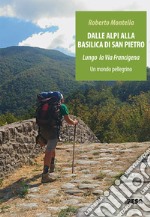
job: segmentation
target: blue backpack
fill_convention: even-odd
[[[58,91],[53,91],[55,92],[50,91],[48,92],[41,92],[41,93],[37,95],[37,99],[39,103],[40,101],[40,103],[48,100],[52,98],[56,100],[54,101],[60,101],[62,98],[62,94]]]

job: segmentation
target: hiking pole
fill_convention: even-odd
[[[75,143],[76,129],[76,124],[74,127],[74,136],[73,149],[73,154],[72,167],[72,175],[74,172],[74,162],[75,148]]]

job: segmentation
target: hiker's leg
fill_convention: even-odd
[[[56,149],[52,150],[52,154],[50,168],[50,173],[54,172],[55,168],[55,150]]]
[[[55,149],[53,149],[52,152],[52,158],[55,158]]]
[[[46,150],[45,152],[44,161],[44,166],[43,171],[44,175],[46,172],[47,174],[50,166],[50,162],[52,157],[52,155],[51,151]]]
[[[58,139],[50,139],[52,140],[48,140],[47,147],[45,152],[44,163],[44,167],[42,177],[42,183],[46,183],[51,182],[56,180],[56,177],[54,177],[48,173],[48,171],[50,167],[52,158],[55,154],[55,150],[57,143]]]
[[[55,139],[48,140],[47,147],[45,153],[44,162],[44,166],[43,173],[47,173],[49,168],[50,168],[52,158],[56,157],[55,156],[55,150],[57,143],[58,139],[57,138]]]

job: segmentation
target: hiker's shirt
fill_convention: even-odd
[[[55,124],[53,126],[49,125],[43,126],[40,127],[40,132],[41,134],[46,140],[55,139],[59,137],[59,129],[61,127]],[[60,116],[62,120],[63,117],[64,116],[69,114],[67,106],[65,104],[61,104],[60,107]]]
[[[60,109],[60,113],[61,117],[66,116],[64,115],[69,115],[69,112],[67,106],[65,104],[61,104]]]

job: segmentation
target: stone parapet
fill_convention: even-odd
[[[16,169],[27,163],[32,163],[34,158],[44,151],[42,150],[40,146],[36,144],[36,137],[38,130],[38,128],[36,124],[35,119],[29,119],[31,120],[27,120],[19,122],[18,122],[0,127],[0,178],[2,178],[8,175]],[[80,143],[91,142],[98,142],[98,140],[91,130],[89,128],[83,121],[79,120],[79,123],[76,130],[76,137],[75,135],[76,142]],[[62,141],[65,142],[70,142],[74,141],[74,126],[68,126],[64,121],[62,126],[60,136]]]

